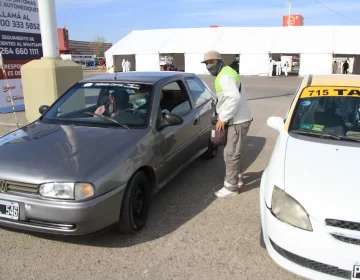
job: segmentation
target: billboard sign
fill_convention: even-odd
[[[297,15],[283,16],[283,25],[281,26],[303,26],[304,20],[303,16],[298,14]]]
[[[20,70],[21,66],[35,59],[39,59],[43,56],[38,9],[38,0],[21,1],[15,0],[0,0],[0,51],[2,62],[0,72],[0,113],[12,112],[12,100],[16,111],[24,110],[23,95],[21,81],[21,74]]]

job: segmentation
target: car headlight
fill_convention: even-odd
[[[279,188],[275,186],[273,191],[272,198],[272,207],[271,211],[278,219],[284,222],[294,226],[305,230],[312,231],[312,226],[308,214],[302,205],[293,198],[287,194]]]
[[[83,200],[88,198],[94,196],[95,191],[93,185],[88,183],[59,183],[56,182],[52,183],[46,183],[40,186],[39,192],[42,197],[51,198],[67,200]]]

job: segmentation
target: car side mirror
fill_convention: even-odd
[[[47,105],[43,105],[39,107],[39,113],[42,115],[48,110],[49,106]]]
[[[173,126],[182,124],[184,121],[183,117],[181,115],[177,114],[169,113],[165,113],[161,121],[160,122],[159,128],[162,129],[168,126]]]
[[[283,129],[284,125],[284,119],[280,117],[272,116],[270,117],[269,117],[267,121],[267,125],[273,129],[280,132]]]

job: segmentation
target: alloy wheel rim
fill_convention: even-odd
[[[145,197],[144,192],[142,186],[138,185],[134,191],[133,195],[132,204],[132,214],[135,222],[137,222],[142,219],[142,218],[144,211],[145,201]]]

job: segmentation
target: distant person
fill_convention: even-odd
[[[275,64],[275,62],[270,56],[268,66],[268,76],[269,78],[272,77],[273,73],[273,69]]]
[[[343,74],[348,74],[348,71],[349,65],[347,61],[347,59],[344,63],[342,69],[343,67]]]
[[[216,77],[215,82],[216,95],[217,97],[216,109],[218,116],[216,127],[217,131],[224,130],[227,125],[227,142],[224,151],[224,158],[226,170],[226,174],[223,187],[214,194],[218,197],[226,197],[239,194],[239,187],[244,186],[242,164],[242,157],[245,138],[249,130],[252,120],[252,116],[250,108],[248,104],[245,88],[240,76],[233,68],[225,65],[219,53],[213,49],[205,53],[203,63],[205,63],[206,67],[210,74]]]
[[[276,74],[277,76],[281,76],[281,72],[282,68],[281,70],[282,66],[281,68],[282,64],[280,57],[276,63]]]
[[[337,66],[337,61],[334,61],[333,66],[333,74],[336,74],[337,72],[338,64]]]
[[[125,72],[129,72],[131,68],[131,62],[130,64],[129,60],[126,60],[124,65],[125,67]]]
[[[285,76],[288,76],[288,69],[289,65],[288,61],[286,61],[283,68],[284,70]]]
[[[126,60],[124,59],[123,58],[122,65],[122,71],[125,72],[125,64]]]

